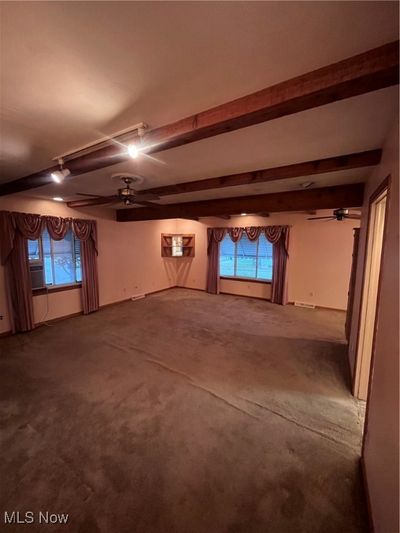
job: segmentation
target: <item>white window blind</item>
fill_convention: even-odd
[[[67,285],[82,282],[81,264],[80,241],[74,237],[72,231],[69,231],[62,240],[52,240],[46,228],[39,240],[28,241],[28,256],[30,265],[42,265],[44,272],[44,282],[46,286]]]
[[[245,233],[237,243],[233,243],[229,235],[226,235],[220,244],[220,275],[224,277],[232,277],[254,279],[265,280],[269,281],[272,280],[273,258],[273,246],[262,233],[257,241],[250,241]]]

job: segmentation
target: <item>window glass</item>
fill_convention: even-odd
[[[31,263],[36,262],[43,263],[45,286],[72,284],[82,281],[81,264],[81,250],[80,241],[74,238],[72,231],[69,231],[63,239],[58,241],[51,239],[46,228],[38,241],[28,241],[28,256]]]
[[[45,230],[42,235],[41,240],[42,240],[43,256],[45,276],[45,285],[54,285],[54,280],[53,269],[51,253],[51,240],[47,230]]]
[[[75,275],[77,283],[82,281],[81,260],[81,244],[80,240],[76,239],[74,239],[75,247]]]
[[[229,235],[226,235],[220,244],[220,276],[225,277],[233,277],[254,279],[267,280],[272,280],[273,260],[273,247],[262,233],[257,241],[250,241],[245,233],[237,243],[233,243]]]
[[[260,235],[258,245],[258,259],[257,278],[260,279],[272,280],[273,260],[273,245],[266,239],[265,235]]]
[[[256,278],[257,272],[257,241],[250,241],[244,234],[240,240],[237,244],[237,261],[236,276],[243,277]]]
[[[63,284],[75,283],[74,245],[72,232],[68,232],[64,238],[60,241],[52,240],[52,247],[53,270],[54,278],[54,284],[58,285]]]
[[[29,261],[39,261],[40,259],[40,249],[39,240],[28,240],[28,255]]]
[[[235,242],[234,244],[229,236],[230,235],[226,235],[220,244],[220,276],[234,276],[235,266]]]

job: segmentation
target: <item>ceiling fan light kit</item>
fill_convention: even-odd
[[[122,181],[124,185],[117,189],[117,194],[110,196],[105,196],[83,193],[76,193],[80,196],[90,196],[87,200],[66,202],[69,207],[81,207],[97,205],[103,205],[112,203],[123,202],[126,206],[133,205],[138,205],[150,207],[156,207],[160,204],[151,203],[150,200],[157,200],[160,198],[156,195],[151,193],[146,193],[142,194],[131,187],[132,183],[138,184],[143,183],[143,177],[125,173],[112,174],[112,179],[117,179]]]

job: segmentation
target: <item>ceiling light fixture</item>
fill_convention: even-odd
[[[63,202],[64,201],[62,197],[53,197],[53,201],[59,202]]]
[[[240,216],[245,216],[248,214],[246,213],[241,213]]]
[[[58,161],[61,159],[67,163],[71,160],[84,155],[89,154],[101,148],[115,144],[120,145],[124,150],[128,151],[128,146],[132,141],[132,137],[141,139],[145,135],[147,124],[141,122],[123,130],[118,131],[109,135],[107,135],[92,142],[59,155],[53,158],[53,161]]]
[[[139,150],[137,146],[134,144],[129,144],[127,148],[129,156],[133,159],[135,159],[137,158],[139,154]]]
[[[129,155],[132,159],[136,159],[139,156],[141,149],[137,144],[132,143],[127,146],[127,150]],[[143,138],[145,134],[145,130],[146,126],[144,123],[137,128],[137,132],[139,139],[139,143],[141,143]]]
[[[57,160],[60,167],[60,169],[51,173],[51,177],[54,182],[58,184],[62,183],[66,177],[68,177],[71,173],[69,169],[65,168],[63,168],[63,159],[61,158]]]

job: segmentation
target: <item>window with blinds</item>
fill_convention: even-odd
[[[236,243],[232,242],[230,236],[226,235],[220,244],[220,276],[225,277],[253,279],[258,279],[264,281],[272,281],[273,255],[273,245],[266,239],[265,235],[261,235],[257,241],[250,241],[246,235],[243,235],[241,239]]]
[[[58,241],[52,239],[46,229],[40,239],[32,241],[28,239],[28,256],[31,274],[32,284],[32,288],[37,288],[47,286],[71,285],[82,281],[81,265],[81,252],[80,241],[74,237],[72,231],[69,231],[63,239]]]

